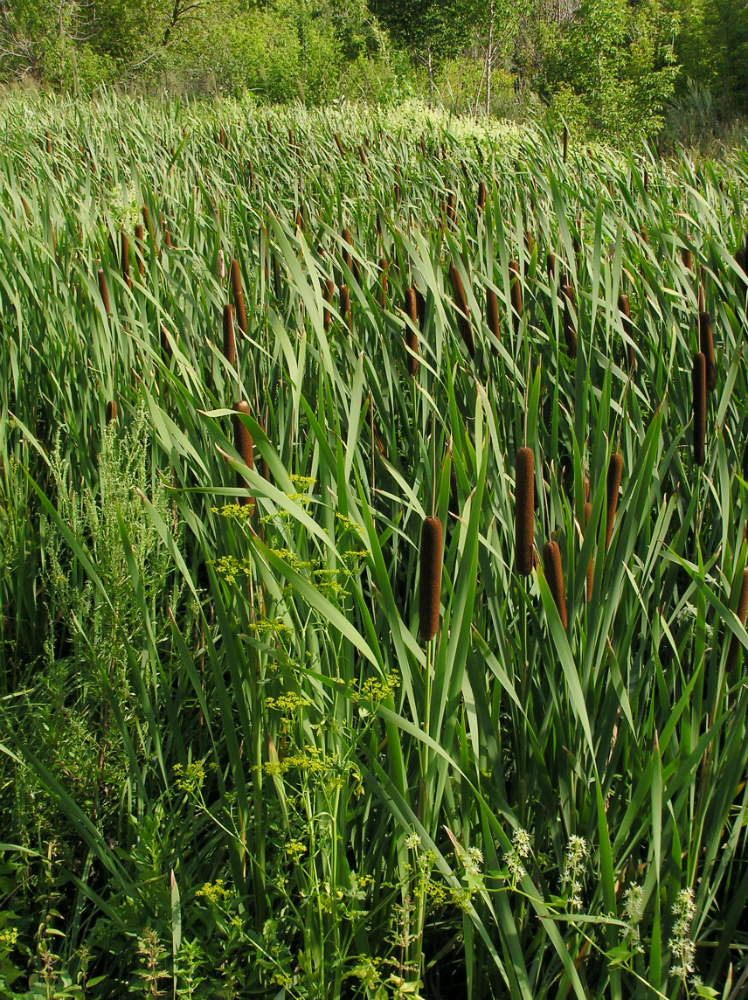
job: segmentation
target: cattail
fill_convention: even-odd
[[[387,298],[388,274],[389,262],[384,258],[380,258],[379,264],[380,276],[380,304],[382,309],[386,309]]]
[[[225,278],[226,273],[225,262],[225,257],[223,249],[219,249],[218,253],[217,262],[217,275],[218,279],[222,282]]]
[[[366,168],[368,165],[368,161],[364,150],[362,145],[359,145],[358,148],[359,157],[363,166]]]
[[[351,328],[351,311],[349,290],[347,284],[341,283],[339,290],[340,302],[340,311],[350,331]]]
[[[446,215],[447,213],[447,218],[451,225],[455,220],[455,191],[450,191],[448,197]]]
[[[162,230],[163,232],[164,244],[168,250],[172,248],[172,242],[169,228],[163,219],[162,222]]]
[[[117,420],[117,404],[115,400],[112,400],[106,403],[106,425],[114,424]]]
[[[248,468],[253,469],[253,442],[250,434],[239,414],[249,415],[250,409],[247,401],[241,400],[234,405],[233,425],[234,431],[234,446],[242,461]],[[254,498],[248,497],[240,497],[237,502],[243,506],[248,505],[252,511],[254,507]],[[238,471],[236,477],[237,488],[248,489],[249,485]]]
[[[555,540],[544,543],[543,552],[543,558],[544,572],[561,621],[562,626],[565,630],[568,624],[564,590],[563,577],[559,545]]]
[[[513,320],[515,333],[519,327],[522,311],[522,290],[519,273],[519,264],[515,261],[510,261],[508,267],[510,275],[510,289],[513,312]]]
[[[746,618],[748,611],[748,568],[744,568],[738,606],[736,613],[741,625],[745,626]],[[726,672],[730,673],[736,668],[741,647],[739,639],[734,634],[731,636],[726,665]]]
[[[533,564],[534,510],[534,458],[532,450],[526,446],[517,450],[516,461],[515,509],[515,567],[518,574],[526,576],[532,572]]]
[[[706,369],[706,388],[710,393],[716,389],[716,371],[714,355],[714,350],[712,326],[710,313],[706,312],[700,312],[699,317],[699,337],[700,351],[705,355]]]
[[[556,273],[556,255],[552,252],[548,252],[546,260],[546,265],[549,281],[553,281]]]
[[[126,234],[122,231],[120,240],[121,246],[121,264],[122,276],[128,288],[131,288],[131,280],[129,266],[129,240]]]
[[[230,304],[225,304],[223,311],[223,353],[230,366],[234,366],[235,358],[234,309]]]
[[[568,130],[567,126],[564,126],[563,133],[563,161],[565,164],[567,160],[568,146]]]
[[[268,135],[271,136],[273,135],[273,132],[271,120],[268,118],[266,121],[266,126]]]
[[[247,158],[247,169],[249,185],[249,190],[252,191],[254,184],[254,179],[253,166],[251,158]]]
[[[488,328],[497,341],[500,340],[500,330],[499,317],[498,298],[496,293],[491,287],[486,287],[486,316]]]
[[[248,325],[246,311],[244,301],[239,264],[236,258],[233,258],[231,265],[231,285],[237,324],[242,332],[246,334]]]
[[[98,271],[98,283],[100,295],[101,296],[106,314],[110,315],[110,306],[108,290],[105,275],[103,269],[99,268]]]
[[[458,325],[469,354],[472,358],[475,353],[475,347],[469,315],[469,311],[462,280],[453,261],[450,265],[449,277],[452,286],[454,303],[457,309]]]
[[[586,576],[586,599],[588,603],[591,599],[594,575],[594,561],[592,555],[590,555]],[[592,510],[592,505],[587,499],[584,504],[585,535],[589,529]]]
[[[486,198],[487,192],[485,183],[481,181],[478,188],[477,208],[478,212],[483,212],[485,208]]]
[[[135,229],[136,257],[139,274],[142,280],[144,272],[144,227],[140,224],[136,224]]]
[[[160,339],[162,355],[167,364],[172,356],[172,345],[165,326],[161,323],[160,332]]]
[[[535,237],[532,231],[528,229],[525,232],[525,244],[528,254],[532,254],[534,250],[536,242]]]
[[[352,268],[352,254],[349,248],[353,246],[353,240],[350,231],[345,227],[342,232],[343,239],[346,245],[343,249],[342,258],[345,265],[350,271]]]
[[[27,222],[31,222],[31,216],[29,207],[28,203],[23,195],[21,195],[20,198]]]
[[[418,311],[416,293],[413,287],[406,289],[405,296],[405,313],[411,321],[413,327],[407,326],[406,329],[405,341],[408,349],[407,356],[408,375],[415,376],[418,368],[418,342],[416,333],[414,327],[418,327]]]
[[[338,134],[334,132],[334,140],[338,149],[341,158],[344,158],[346,154],[346,150]]]
[[[623,466],[623,456],[615,451],[610,458],[607,474],[606,489],[607,500],[606,515],[606,524],[605,547],[608,548],[613,532],[614,525],[618,502],[618,498]]]
[[[643,175],[643,187],[645,192],[648,192],[649,188],[649,177],[648,172],[646,168],[644,168]]]
[[[295,230],[299,232],[303,231],[303,219],[301,209],[297,208],[295,216]]]
[[[705,433],[706,411],[706,359],[704,354],[700,352],[694,356],[692,372],[693,416],[693,451],[694,463],[699,466],[703,466],[705,459]]]
[[[440,519],[436,517],[426,517],[422,526],[420,552],[419,622],[419,633],[422,641],[428,642],[437,634],[439,621],[442,557],[442,527]]]
[[[333,299],[335,288],[335,282],[331,279],[327,279],[324,292],[324,300],[327,305],[331,304]],[[323,311],[323,327],[326,333],[329,329],[331,318],[331,312],[329,308],[325,307]]]
[[[627,295],[621,294],[618,298],[618,307],[621,314],[621,320],[623,329],[628,341],[627,346],[627,351],[629,368],[633,369],[635,363],[635,359],[632,334],[633,326],[631,319],[630,303]]]
[[[683,247],[681,251],[682,262],[687,269],[692,270],[692,253],[689,247]]]
[[[564,307],[563,320],[564,337],[568,353],[571,358],[575,359],[577,355],[577,335],[575,323],[576,301],[575,292],[573,286],[566,284],[561,287]]]

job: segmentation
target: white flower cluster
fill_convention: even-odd
[[[696,912],[693,891],[687,888],[680,891],[672,908],[672,912],[675,918],[672,936],[668,943],[674,960],[670,970],[670,975],[685,980],[687,976],[694,972],[695,952],[695,944],[690,936],[690,926]]]
[[[587,844],[584,838],[575,835],[571,835],[568,842],[562,879],[562,886],[569,886],[571,890],[570,905],[573,910],[582,910],[582,884],[581,879],[586,858],[588,854]]]
[[[510,850],[504,854],[504,858],[513,889],[525,876],[526,872],[521,860],[531,856],[531,844],[528,832],[520,827],[514,833]]]

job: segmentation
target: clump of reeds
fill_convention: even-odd
[[[526,446],[518,449],[516,457],[515,514],[515,567],[518,574],[526,576],[532,572],[533,564],[534,514],[534,458],[532,450]]]
[[[132,287],[130,272],[129,249],[129,239],[123,231],[120,235],[121,255],[121,266],[122,276],[128,288]]]
[[[575,318],[576,308],[576,298],[573,286],[565,283],[561,288],[564,308],[563,315],[563,325],[564,337],[568,353],[571,358],[575,359],[577,355],[577,335]]]
[[[230,366],[233,366],[235,362],[235,344],[234,321],[234,312],[233,307],[229,304],[225,304],[223,311],[223,353]]]
[[[238,260],[233,257],[231,265],[231,285],[237,322],[240,329],[243,333],[247,334],[247,318],[242,287],[240,270]]]
[[[106,426],[117,422],[117,404],[115,400],[107,401],[106,410]]]
[[[470,320],[470,315],[463,283],[454,261],[450,265],[449,276],[453,294],[453,300],[457,310],[458,327],[471,358],[475,353],[475,347]]]
[[[745,568],[743,572],[741,588],[739,597],[738,608],[736,613],[741,625],[745,626],[748,609],[748,568]],[[737,668],[738,660],[741,649],[741,644],[738,638],[734,634],[731,636],[726,663],[726,670],[729,674]]]
[[[522,298],[522,290],[519,272],[519,263],[513,260],[509,262],[508,269],[510,273],[510,290],[513,314],[513,321],[515,332],[517,331],[521,320],[522,307],[523,303]]]
[[[499,316],[498,297],[495,291],[491,287],[486,287],[486,319],[489,330],[496,340],[500,340],[500,325]]]
[[[565,630],[568,624],[560,550],[558,543],[554,540],[544,543],[543,552],[543,565],[547,582],[561,621],[562,626]]]
[[[711,316],[709,312],[700,312],[698,324],[700,352],[704,354],[706,369],[706,388],[710,393],[716,389],[716,370],[714,354],[713,334]]]
[[[442,558],[442,526],[439,518],[433,516],[425,518],[422,526],[420,550],[419,622],[419,632],[421,640],[428,642],[436,635],[439,623]]]
[[[404,311],[412,323],[412,327],[406,325],[406,331],[405,340],[407,349],[407,366],[409,375],[415,376],[418,368],[418,342],[416,333],[414,327],[418,327],[418,305],[415,287],[406,289],[405,298]]]
[[[253,442],[249,431],[241,418],[240,414],[249,415],[250,409],[247,401],[241,400],[234,404],[234,414],[232,418],[234,433],[234,446],[244,465],[251,469],[254,469],[253,454]],[[250,506],[250,510],[254,508],[254,498],[241,496],[237,502],[243,506]],[[241,489],[249,489],[249,485],[241,474],[237,472],[236,477],[237,487]]]
[[[614,452],[610,457],[607,474],[606,485],[606,523],[605,546],[607,550],[612,537],[618,503],[618,498],[623,466],[623,456],[618,452]]]
[[[110,315],[110,306],[109,295],[104,270],[100,267],[98,270],[98,285],[100,294],[104,307],[106,315]]]
[[[705,460],[706,393],[706,359],[704,353],[700,352],[694,355],[692,371],[693,419],[693,457],[695,465],[702,466]]]

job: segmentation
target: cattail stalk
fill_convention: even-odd
[[[705,458],[706,393],[706,359],[704,354],[700,352],[694,356],[692,374],[693,414],[693,453],[694,463],[699,466],[703,466]]]
[[[406,327],[405,343],[408,349],[407,364],[409,375],[415,376],[418,368],[418,342],[416,333],[414,327],[418,327],[418,306],[415,288],[411,287],[405,291],[405,312],[413,325]]]
[[[745,626],[748,609],[748,568],[744,568],[738,606],[736,613],[741,625]],[[727,673],[733,672],[737,666],[738,662],[738,658],[742,647],[738,638],[733,634],[731,637],[725,669]]]
[[[104,270],[100,268],[98,270],[98,283],[100,295],[102,299],[106,315],[110,315],[110,304],[108,291]]]
[[[470,320],[470,316],[463,284],[461,277],[453,261],[450,265],[449,276],[452,287],[454,303],[457,309],[458,326],[468,351],[472,358],[475,353],[475,347]]]
[[[515,567],[518,574],[526,576],[532,572],[533,564],[534,514],[534,458],[532,450],[526,446],[517,450],[516,463],[515,509]]]
[[[242,288],[240,268],[237,259],[233,257],[231,265],[231,283],[232,293],[236,315],[236,320],[241,331],[245,334],[247,333],[247,318]]]
[[[233,425],[234,431],[234,446],[242,461],[248,468],[253,469],[253,442],[249,431],[241,419],[240,414],[249,415],[250,409],[247,401],[241,400],[234,405]],[[240,497],[237,502],[243,506],[250,506],[250,513],[254,508],[254,497]],[[237,471],[236,480],[239,489],[248,489],[249,485],[241,474]]]
[[[230,366],[233,366],[235,362],[235,344],[234,321],[234,312],[233,307],[229,304],[225,304],[223,311],[223,353]]]
[[[442,527],[440,519],[434,516],[425,518],[422,526],[420,552],[419,620],[419,633],[422,641],[427,642],[434,638],[438,630],[439,620],[442,560]]]
[[[606,525],[605,546],[607,550],[612,537],[618,503],[618,498],[623,466],[623,458],[620,453],[616,452],[610,456],[607,474],[606,489],[607,502],[606,511]]]
[[[563,627],[565,631],[568,623],[560,551],[559,545],[555,540],[544,543],[543,552],[543,558],[544,572]]]
[[[132,287],[130,272],[129,251],[129,240],[126,234],[122,231],[120,240],[121,246],[121,262],[122,276],[128,288]]]

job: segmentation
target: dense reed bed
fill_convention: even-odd
[[[745,235],[748,157],[716,163],[580,149],[568,138],[370,114],[105,102],[80,106],[13,96],[0,106],[0,372],[0,688],[1,851],[0,974],[8,991],[33,996],[497,997],[622,997],[739,996],[748,962],[748,815],[745,658],[748,395]]]

